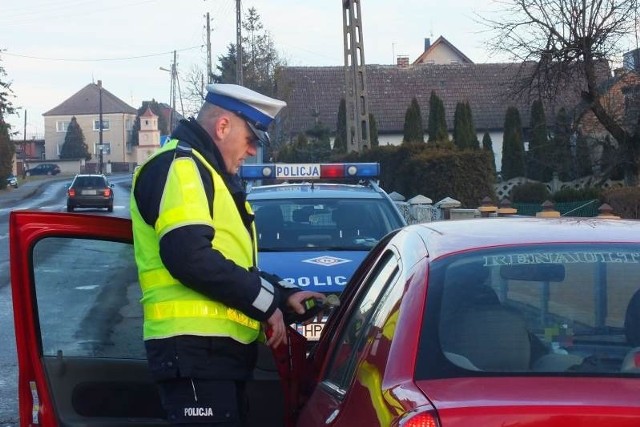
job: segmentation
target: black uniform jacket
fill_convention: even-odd
[[[264,313],[252,305],[261,288],[260,278],[256,272],[250,272],[236,265],[210,246],[215,232],[213,228],[201,225],[192,225],[178,228],[167,233],[159,242],[161,259],[170,273],[184,284],[212,299],[241,310],[252,318],[262,321],[268,319],[276,308],[282,305],[290,290],[277,289],[273,305]],[[180,336],[171,338],[149,340],[145,342],[150,369],[157,380],[181,377],[224,379],[246,379],[255,364],[257,349],[256,343],[246,345],[229,338],[190,336]],[[180,140],[180,146],[186,146],[198,151],[222,176],[235,201],[246,227],[249,231],[254,218],[245,208],[246,195],[238,177],[227,173],[220,153],[209,135],[192,117],[180,122],[171,136]],[[153,226],[157,220],[166,177],[174,155],[190,155],[188,150],[175,150],[160,154],[144,165],[138,176],[134,190],[134,196],[139,210],[146,223]],[[194,157],[198,165],[209,203],[212,207],[214,192],[210,172]]]

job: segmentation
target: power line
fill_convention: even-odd
[[[200,49],[204,47],[204,45],[200,45],[179,49],[169,51],[145,55],[114,58],[96,58],[90,59],[68,58],[49,58],[26,55],[7,52],[6,50],[0,52],[1,55],[32,59],[36,60],[51,61],[80,62],[93,62],[116,61],[139,59],[166,55],[175,52],[181,52],[196,49]]]

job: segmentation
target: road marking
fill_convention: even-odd
[[[98,285],[88,285],[84,286],[80,286],[74,288],[76,289],[81,290],[92,290],[98,287]]]

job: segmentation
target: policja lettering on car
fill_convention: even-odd
[[[213,412],[212,408],[208,407],[207,408],[203,407],[190,407],[188,408],[184,408],[184,415],[193,417],[194,416],[213,416]]]
[[[286,278],[285,280],[295,284],[300,287],[307,287],[313,284],[313,286],[332,286],[332,284],[344,286],[347,282],[347,278],[344,276],[325,276],[325,278],[321,278],[318,276],[307,277],[303,276],[296,278]]]

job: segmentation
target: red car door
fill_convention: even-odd
[[[99,426],[124,427],[136,425],[167,426],[155,387],[148,372],[142,338],[142,310],[139,302],[140,292],[134,258],[130,220],[108,216],[44,212],[16,211],[11,213],[9,226],[11,280],[19,375],[18,393],[20,426],[75,427]],[[294,414],[293,410],[285,410],[285,402],[295,402],[296,385],[289,375],[282,384],[278,375],[279,365],[291,372],[297,367],[288,356],[302,353],[290,346],[281,346],[280,350],[287,359],[280,359],[277,365],[271,352],[262,345],[254,380],[248,386],[250,425],[281,425]]]

